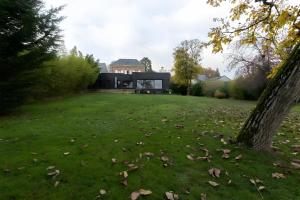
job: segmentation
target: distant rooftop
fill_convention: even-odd
[[[138,66],[143,65],[136,59],[120,59],[111,63],[111,67],[113,65],[123,65],[128,66],[126,65],[133,66]]]

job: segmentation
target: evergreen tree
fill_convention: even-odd
[[[0,114],[24,102],[25,97],[28,92],[29,86],[35,84],[34,82],[33,71],[41,66],[43,62],[51,59],[56,56],[57,50],[60,44],[61,39],[60,30],[58,25],[64,18],[57,15],[62,8],[62,7],[48,9],[45,9],[44,3],[40,0],[1,0],[0,3],[0,84]]]

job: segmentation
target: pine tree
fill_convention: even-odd
[[[25,98],[29,91],[30,86],[34,84],[33,71],[41,66],[43,62],[51,59],[55,56],[61,40],[60,30],[58,25],[64,18],[57,15],[62,8],[62,7],[48,9],[45,9],[44,3],[40,0],[1,0],[0,3],[0,83],[0,114],[23,103]]]

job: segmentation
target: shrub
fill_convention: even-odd
[[[192,95],[195,96],[203,96],[203,83],[201,82],[199,82],[197,83],[192,86]]]
[[[187,87],[183,85],[176,83],[173,81],[171,81],[170,86],[170,88],[173,94],[175,94],[186,95],[187,93]]]
[[[218,90],[226,95],[224,96],[226,97],[230,96],[228,94],[228,84],[227,82],[219,81],[218,80],[214,81],[210,80],[211,81],[206,81],[204,84],[204,95],[207,96],[213,97],[215,96],[215,92]]]
[[[260,96],[266,86],[267,82],[266,76],[265,78],[263,75],[258,75],[246,77],[239,77],[230,84],[230,87],[229,92],[230,96],[237,99],[248,100],[257,100]]]
[[[225,93],[220,91],[221,90],[216,90],[214,94],[214,97],[221,99],[226,98],[227,97]]]
[[[37,82],[31,89],[31,93],[34,97],[38,98],[52,96],[59,96],[78,92],[87,89],[87,87],[95,82],[100,71],[91,65],[84,57],[71,54],[72,55],[65,56],[46,62],[42,68],[33,72],[37,78]]]

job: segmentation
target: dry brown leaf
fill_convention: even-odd
[[[60,174],[60,171],[58,170],[56,170],[54,171],[50,172],[49,171],[48,176],[56,176]]]
[[[292,167],[296,169],[300,169],[300,164],[299,164],[295,162],[291,162]]]
[[[282,179],[286,178],[284,174],[279,173],[275,172],[276,173],[272,173],[272,178]]]
[[[113,164],[117,163],[117,159],[116,158],[112,158],[112,162]]]
[[[55,169],[55,166],[50,166],[46,168],[48,169],[46,170],[51,170]]]
[[[123,171],[119,173],[119,175],[124,177],[125,178],[129,177],[128,176],[128,172],[127,171]]]
[[[240,160],[242,157],[241,153],[240,155],[236,156],[235,159],[236,160]]]
[[[126,179],[121,182],[121,184],[125,186],[128,186],[128,180]]]
[[[170,200],[179,200],[179,195],[174,193],[173,191],[170,191],[165,193],[167,199]]]
[[[166,156],[162,156],[161,159],[164,163],[165,162],[169,161],[169,158]]]
[[[129,167],[128,171],[133,171],[138,169],[139,167],[134,164],[128,164],[127,166]]]
[[[206,193],[201,193],[201,200],[207,200],[207,196]]]
[[[192,155],[191,155],[187,155],[187,159],[192,160],[193,162],[194,158]]]
[[[228,154],[232,151],[228,149],[227,149],[223,149],[223,153],[226,154]]]
[[[101,188],[99,192],[101,196],[102,195],[105,195],[107,193],[106,190],[102,189]]]
[[[54,187],[57,187],[60,183],[61,182],[57,181],[54,183]]]
[[[137,200],[139,198],[140,194],[139,192],[135,191],[136,192],[132,192],[131,195],[131,200]]]
[[[69,155],[71,153],[69,152],[64,152],[64,155]]]
[[[139,191],[140,195],[145,196],[152,194],[152,191],[150,190],[140,189]]]
[[[258,189],[260,191],[265,189],[265,186],[259,186]]]
[[[217,187],[219,184],[213,181],[208,181],[209,184],[214,187]]]
[[[144,155],[149,157],[154,156],[154,153],[150,152],[145,152]]]
[[[217,168],[212,168],[208,170],[209,174],[213,177],[218,178],[220,177],[221,170]]]

